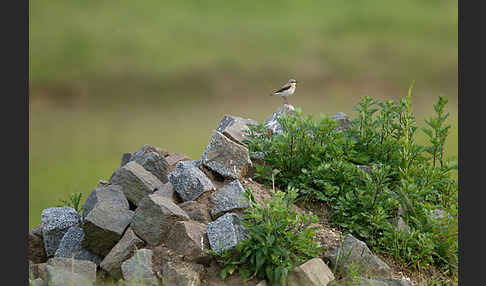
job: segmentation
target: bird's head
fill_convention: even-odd
[[[294,84],[298,82],[294,79],[291,79],[287,82],[290,83],[294,83]]]

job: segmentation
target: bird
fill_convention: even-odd
[[[294,79],[290,79],[286,84],[279,89],[274,91],[270,94],[270,96],[275,95],[279,95],[283,97],[284,99],[285,104],[288,104],[288,96],[294,94],[296,87],[296,83],[298,82]]]

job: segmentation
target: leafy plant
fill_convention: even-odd
[[[299,199],[325,202],[330,212],[331,222],[343,231],[348,232],[365,241],[374,251],[392,254],[398,262],[418,268],[432,265],[439,266],[451,275],[457,275],[457,200],[458,186],[450,171],[458,168],[446,160],[444,146],[450,127],[444,123],[449,114],[444,111],[447,100],[441,97],[434,106],[435,115],[426,120],[428,128],[418,128],[411,106],[414,90],[412,84],[407,96],[399,101],[390,100],[378,101],[366,96],[353,108],[358,112],[357,118],[350,121],[349,128],[338,128],[337,123],[324,114],[317,120],[302,115],[302,110],[296,109],[295,115],[284,115],[278,119],[284,133],[268,137],[263,124],[250,127],[248,144],[252,155],[263,154],[263,164],[256,164],[255,179],[267,185],[274,183],[279,189],[299,188]],[[403,217],[410,228],[410,232],[399,232],[392,221],[399,216]],[[416,139],[417,132],[422,130],[428,137],[431,146],[418,145]],[[431,211],[441,208],[447,217],[440,221],[431,219]]]
[[[244,213],[242,222],[247,232],[246,239],[237,244],[233,251],[227,250],[219,254],[212,250],[206,251],[217,256],[219,262],[226,266],[221,274],[223,279],[237,270],[240,275],[245,278],[256,277],[267,280],[270,285],[285,285],[288,274],[295,266],[319,255],[321,248],[319,242],[315,241],[315,227],[310,225],[317,222],[317,217],[311,213],[297,214],[292,205],[297,196],[298,192],[295,188],[289,188],[286,192],[276,191],[271,199],[265,201],[265,207],[251,200],[251,206]]]
[[[82,211],[82,209],[80,205],[81,203],[82,195],[84,195],[80,192],[78,193],[71,193],[69,197],[69,200],[61,199],[60,198],[58,206],[68,206],[73,208],[79,213],[83,212]]]

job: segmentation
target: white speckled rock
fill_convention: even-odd
[[[241,222],[241,218],[237,214],[233,213],[227,213],[215,221],[207,225],[207,233],[211,249],[219,253],[227,249],[234,247],[240,241],[246,239],[246,233],[244,228]]]
[[[269,130],[274,135],[278,134],[282,134],[283,132],[282,126],[280,124],[277,120],[279,118],[284,114],[288,114],[291,115],[295,114],[295,107],[289,104],[284,104],[283,106],[278,109],[278,110],[268,117],[266,119],[264,123],[265,128]]]
[[[212,204],[211,213],[213,219],[216,218],[222,214],[231,210],[249,208],[249,201],[245,195],[245,191],[239,180],[235,180],[228,184],[227,184],[217,191],[211,195],[210,200]]]
[[[78,225],[81,223],[81,216],[77,213],[75,209],[71,207],[63,206],[65,207],[58,207],[50,208],[43,210],[41,217],[42,225],[42,232],[43,240],[47,256],[49,257],[54,255],[64,234],[67,232],[70,227]]]
[[[84,238],[84,232],[82,228],[78,226],[73,226],[65,233],[54,256],[55,257],[71,258],[74,253],[74,259],[81,260],[87,260],[93,262],[97,265],[99,265],[101,261],[100,257],[87,250],[82,247],[82,242]]]
[[[183,201],[189,201],[197,199],[201,194],[207,191],[215,190],[214,186],[210,179],[198,168],[190,161],[182,161],[177,163],[176,167],[169,175],[169,180],[172,185],[174,190],[179,196]]]

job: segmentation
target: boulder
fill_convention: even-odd
[[[248,150],[246,147],[232,141],[221,133],[215,130],[213,133],[209,143],[204,152],[201,158],[203,165],[226,178],[238,179],[246,174],[251,163],[249,156]]]
[[[130,153],[124,153],[122,156],[120,167],[122,167],[127,163],[129,162],[132,156],[132,154]]]
[[[163,183],[151,173],[143,168],[142,166],[132,160],[122,167],[116,170],[112,175],[110,179],[110,184],[120,185],[124,194],[125,194],[126,198],[136,206],[138,206],[139,201],[145,196],[152,193],[157,190],[160,189]]]
[[[46,281],[45,281],[40,278],[37,278],[33,280],[29,280],[29,286],[46,286],[48,285]]]
[[[31,230],[30,230],[28,234],[28,260],[30,260],[35,263],[42,263],[47,261],[47,256],[45,250],[44,243],[42,237],[37,235]]]
[[[171,199],[159,195],[153,194],[147,196],[141,200],[133,218],[131,226],[134,232],[142,239],[150,245],[157,245],[166,237],[170,229],[176,221],[187,220],[191,219],[181,208],[171,201]]]
[[[335,121],[336,121],[338,127],[336,128],[339,130],[345,130],[350,129],[351,122],[349,118],[345,113],[341,112],[337,112],[335,115],[328,117],[331,119]]]
[[[192,220],[197,221],[201,223],[206,224],[210,223],[212,221],[209,210],[207,204],[202,204],[195,201],[189,201],[179,204],[179,207],[186,212],[186,213],[190,218]]]
[[[95,284],[84,276],[79,274],[75,272],[74,273],[70,271],[65,269],[61,269],[53,267],[54,266],[47,265],[47,270],[48,276],[47,285],[52,286],[69,286],[73,285],[80,286],[92,286]]]
[[[181,161],[190,161],[191,159],[187,156],[186,155],[175,152],[173,153],[171,153],[165,157],[166,162],[167,160],[168,166],[168,171],[171,172],[176,168],[176,164]]]
[[[289,286],[298,286],[302,285],[315,286],[324,286],[335,279],[334,275],[326,264],[319,258],[314,258],[296,267],[289,273],[287,281]]]
[[[191,286],[200,286],[201,282],[200,273],[204,270],[202,266],[197,264],[182,262],[175,262],[169,261],[162,266],[162,274],[163,272],[162,281],[163,285]]]
[[[217,191],[212,194],[210,198],[210,201],[212,205],[211,212],[212,217],[216,218],[225,213],[229,211],[247,208],[250,206],[248,199],[245,195],[245,191],[239,180],[235,180],[228,184],[227,184]]]
[[[85,236],[82,242],[82,246],[86,249],[102,257],[106,256],[113,246],[120,240],[126,229],[132,220],[134,213],[133,211],[112,206],[107,203],[97,203],[85,218],[82,225]]]
[[[249,130],[249,125],[258,125],[257,121],[251,119],[247,119],[230,115],[224,115],[224,116],[216,130],[229,138],[235,142],[240,144],[247,145],[244,141],[248,139],[245,131]]]
[[[45,281],[47,281],[47,267],[46,269],[47,263],[40,263],[38,264],[29,264],[29,278],[31,279],[35,279],[39,278]]]
[[[237,214],[233,213],[227,213],[220,217],[215,221],[208,224],[207,227],[207,233],[211,249],[219,253],[227,249],[234,247],[240,241],[246,238],[246,232],[242,224],[241,219]]]
[[[376,278],[370,279],[366,278],[362,278],[360,282],[359,286],[412,286],[412,284],[410,280],[402,278]]]
[[[146,170],[153,174],[156,177],[163,183],[165,183],[169,180],[167,179],[168,169],[168,164],[165,158],[152,147],[147,145],[144,145],[136,152],[131,156],[130,161],[134,161],[140,165]]]
[[[81,221],[81,216],[77,213],[75,209],[71,207],[64,206],[62,207],[55,207],[46,209],[42,211],[41,219],[42,223],[42,235],[45,249],[47,257],[50,257],[54,255],[57,249],[62,238],[69,228],[76,225],[79,225]]]
[[[173,185],[169,182],[167,182],[158,190],[153,193],[154,194],[160,195],[168,198],[172,200],[173,202],[175,199],[175,195]]]
[[[67,231],[61,240],[58,248],[55,253],[54,257],[72,258],[74,253],[74,259],[81,260],[86,260],[94,262],[97,265],[99,265],[101,261],[100,257],[87,250],[82,247],[82,242],[84,238],[84,229],[78,226],[73,226]]]
[[[209,178],[198,168],[193,165],[191,161],[184,161],[177,163],[176,167],[168,176],[174,190],[179,196],[183,201],[189,201],[194,200],[204,193],[204,192],[214,190],[215,188],[213,184]]]
[[[155,275],[152,268],[152,250],[146,249],[138,249],[131,258],[127,260],[122,263],[121,268],[123,279],[129,282],[138,282],[144,285],[160,285],[158,279]]]
[[[165,243],[169,248],[175,251],[175,252],[184,256],[184,260],[191,261],[195,261],[200,263],[210,261],[210,256],[204,252],[205,249],[209,249],[209,243],[206,230],[206,225],[193,221],[178,221],[171,228]]]
[[[96,187],[90,194],[86,200],[85,204],[83,206],[83,218],[86,218],[91,211],[97,204],[104,203],[111,205],[111,207],[125,210],[129,210],[129,204],[127,199],[122,190],[122,187],[117,185],[102,185]]]
[[[84,260],[79,260],[67,258],[52,258],[48,260],[46,268],[47,270],[47,281],[53,285],[72,285],[71,280],[74,276],[74,285],[92,285],[96,280],[96,264],[90,261]]]
[[[121,267],[122,263],[133,255],[136,249],[142,248],[146,244],[140,238],[139,239],[130,227],[126,231],[122,238],[111,250],[101,263],[100,267],[109,273],[110,275],[116,279],[120,279],[122,276]]]
[[[391,274],[391,268],[379,258],[372,253],[364,242],[360,241],[350,234],[347,234],[344,238],[341,246],[329,252],[324,253],[324,257],[328,259],[333,267],[335,267],[343,273],[349,273],[348,265],[352,263],[358,266],[361,274],[371,275],[379,277],[389,277]]]
[[[278,121],[278,119],[282,117],[283,114],[287,114],[291,115],[295,114],[295,107],[289,104],[284,104],[283,106],[278,109],[278,110],[268,117],[266,119],[264,122],[264,126],[270,133],[272,135],[282,134],[284,132],[283,131],[282,127]]]
[[[140,157],[147,153],[154,152],[158,154],[163,157],[165,157],[170,154],[169,153],[167,150],[157,147],[146,144],[145,144],[135,152],[131,155],[133,155],[133,157]]]

